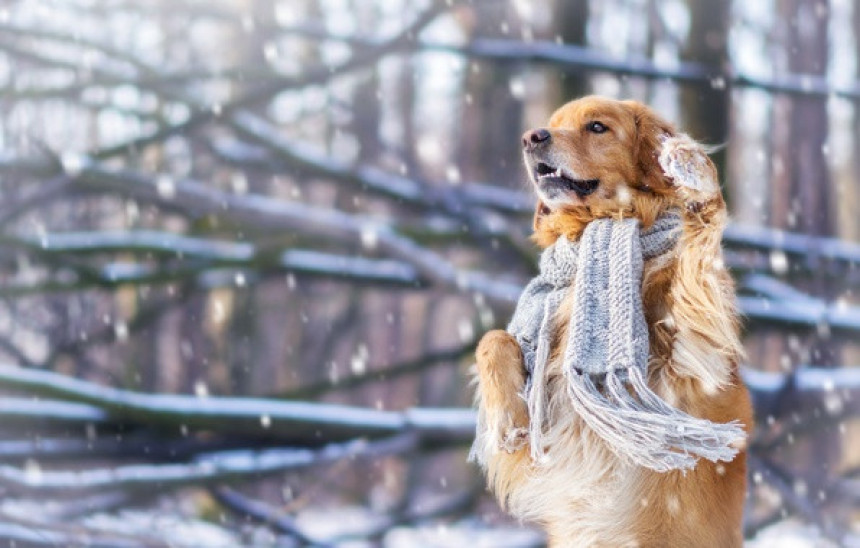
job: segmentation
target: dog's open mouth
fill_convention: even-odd
[[[568,176],[564,173],[561,168],[554,168],[546,163],[540,162],[536,167],[537,181],[542,185],[551,185],[575,192],[580,196],[585,196],[595,191],[599,184],[599,179],[575,179]]]

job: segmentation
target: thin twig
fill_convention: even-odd
[[[272,395],[275,397],[289,399],[312,399],[330,391],[350,389],[376,382],[386,382],[404,375],[422,371],[445,362],[458,360],[473,352],[475,344],[474,340],[454,348],[437,351],[432,351],[417,358],[387,367],[369,370],[363,374],[356,374],[340,378],[335,381],[326,379],[307,385],[298,387]]]
[[[299,527],[290,515],[271,507],[260,501],[253,500],[228,487],[223,486],[211,487],[209,491],[221,505],[245,519],[249,519],[268,526],[295,539],[303,544],[322,548],[334,545],[312,538]]]

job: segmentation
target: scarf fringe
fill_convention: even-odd
[[[546,368],[550,358],[550,337],[541,337],[538,341],[535,352],[534,369],[531,373],[526,390],[528,396],[526,400],[530,418],[529,437],[531,445],[531,457],[536,462],[541,462],[545,455],[542,449],[541,437],[543,432],[544,414],[546,407]],[[552,319],[552,312],[557,309],[563,299],[563,295],[557,294],[548,297],[544,304],[544,310],[540,332],[549,332]]]
[[[713,462],[733,460],[747,435],[739,422],[717,423],[694,417],[670,406],[649,388],[641,372],[636,368],[630,368],[626,370],[627,383],[614,371],[607,373],[601,389],[593,380],[591,375],[573,372],[568,384],[568,391],[573,407],[589,428],[602,438],[614,453],[639,465],[661,472],[692,469],[700,456]]]

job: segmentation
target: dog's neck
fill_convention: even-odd
[[[535,220],[535,229],[532,237],[533,241],[542,248],[547,248],[554,244],[560,237],[564,236],[571,241],[576,241],[580,239],[585,228],[592,221],[599,218],[611,218],[615,219],[632,218],[638,218],[643,229],[649,229],[659,217],[677,204],[665,197],[654,195],[641,195],[635,194],[627,205],[621,206],[615,199],[611,203],[597,202],[592,204],[549,210],[537,214]]]

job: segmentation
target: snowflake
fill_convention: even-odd
[[[162,174],[158,176],[155,182],[157,194],[164,199],[171,199],[175,197],[176,193],[176,188],[175,181],[170,176]]]

